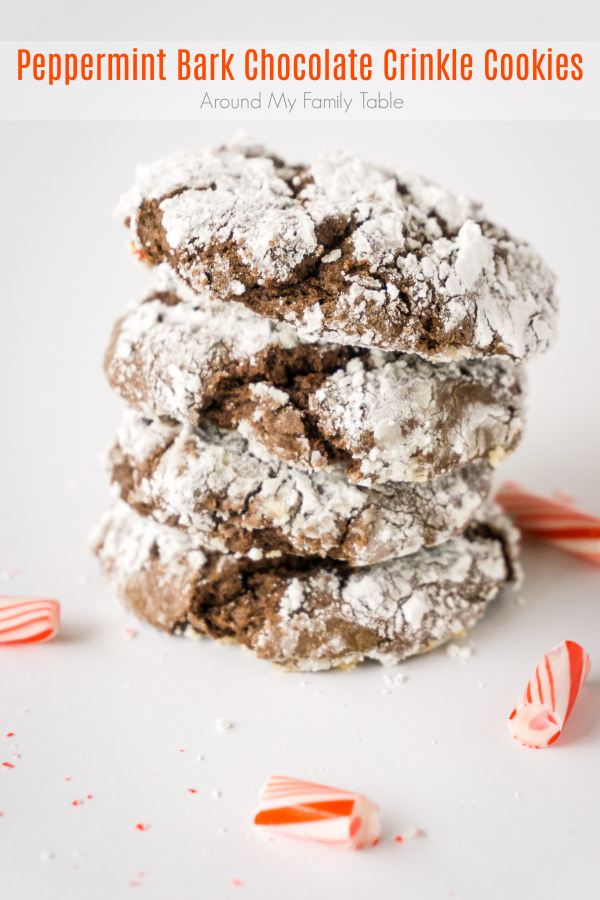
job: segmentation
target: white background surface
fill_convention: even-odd
[[[18,39],[56,40],[132,38],[148,40],[157,38],[179,40],[185,35],[208,40],[226,38],[245,40],[249,38],[306,40],[315,38],[379,40],[389,35],[419,39],[477,40],[492,37],[498,40],[536,39],[543,40],[598,39],[600,35],[600,9],[597,3],[584,0],[501,0],[485,4],[478,0],[420,0],[371,0],[367,5],[361,0],[302,0],[301,4],[283,4],[278,0],[254,0],[250,2],[208,3],[201,0],[172,0],[167,4],[160,0],[104,0],[102,4],[84,0],[4,0],[0,37],[7,40]]]
[[[463,664],[441,650],[403,665],[407,683],[387,687],[383,675],[398,672],[370,664],[347,673],[284,675],[238,648],[170,638],[138,624],[112,603],[86,547],[86,535],[108,500],[108,489],[97,458],[118,424],[121,405],[106,387],[100,365],[112,322],[126,301],[144,288],[149,273],[132,265],[124,247],[126,234],[109,216],[119,194],[131,184],[134,163],[231,135],[228,124],[20,124],[1,126],[2,218],[2,314],[0,334],[1,509],[0,572],[12,573],[1,592],[56,597],[63,606],[63,636],[44,646],[0,649],[0,759],[15,765],[0,768],[0,893],[2,900],[119,900],[137,895],[155,900],[203,898],[313,898],[370,896],[379,900],[503,900],[508,897],[598,897],[600,698],[599,569],[537,544],[525,548],[524,606],[509,595],[496,603],[468,641],[475,654]],[[598,383],[600,314],[598,291],[598,124],[447,123],[306,125],[253,124],[252,130],[282,154],[300,160],[325,145],[352,147],[374,161],[413,165],[434,179],[485,200],[490,215],[532,241],[559,274],[563,302],[559,344],[531,367],[528,429],[521,447],[499,473],[540,491],[573,493],[585,508],[600,514]],[[365,793],[382,806],[383,837],[378,848],[354,854],[254,834],[252,824],[257,790],[270,772],[312,779]],[[506,718],[543,653],[565,638],[581,641],[592,656],[592,672],[562,738],[547,752],[518,747],[507,732]],[[402,846],[393,835],[416,824],[427,834]],[[219,716],[234,723],[229,731],[216,730]],[[123,637],[126,626],[138,632],[131,642]]]

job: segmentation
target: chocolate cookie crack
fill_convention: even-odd
[[[265,559],[254,561],[245,559],[223,563],[222,555],[209,555],[202,580],[197,583],[190,605],[190,610],[185,619],[177,623],[176,630],[184,631],[188,624],[195,630],[217,639],[231,639],[252,648],[254,636],[263,629],[266,619],[277,614],[279,603],[290,577],[309,577],[316,567],[324,565],[320,557],[284,555],[276,559]],[[346,564],[331,560],[326,564],[340,573],[350,569]]]

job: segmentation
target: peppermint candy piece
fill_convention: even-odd
[[[380,833],[379,807],[363,795],[282,776],[270,776],[259,794],[259,809],[254,820],[256,825],[267,828],[271,831],[293,837],[312,840],[346,849],[359,849],[374,845],[378,842]]]
[[[11,644],[41,642],[50,640],[56,635],[60,627],[60,605],[58,601],[42,598],[28,598],[4,596],[0,598],[0,644]]]
[[[600,518],[577,510],[570,499],[561,495],[559,499],[548,499],[530,493],[515,483],[507,482],[501,488],[495,500],[514,520],[516,525],[526,534],[548,542],[564,550],[600,564]]]
[[[561,733],[590,670],[590,657],[579,644],[572,641],[563,641],[545,655],[538,665],[519,702],[509,718],[509,729],[515,739],[525,746],[533,748],[544,748],[555,742]]]

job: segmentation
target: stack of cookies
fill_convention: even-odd
[[[487,219],[478,204],[407,171],[387,171],[343,152],[325,152],[308,166],[291,166],[242,138],[224,147],[175,154],[138,170],[136,183],[116,211],[131,232],[133,253],[155,269],[155,280],[145,297],[129,305],[114,329],[104,363],[110,384],[129,405],[108,459],[116,500],[98,528],[94,547],[115,595],[137,616],[167,631],[234,641],[285,667],[308,670],[351,665],[367,657],[390,663],[431,648],[466,630],[517,571],[515,532],[490,499],[492,469],[517,446],[523,425],[523,362],[551,344],[556,314],[553,275],[530,247]]]

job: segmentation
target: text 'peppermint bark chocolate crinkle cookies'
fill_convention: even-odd
[[[529,245],[487,220],[479,205],[404,170],[384,170],[347,153],[324,153],[308,165],[291,166],[246,140],[174,156],[139,169],[136,184],[119,204],[118,214],[132,231],[134,256],[156,267],[153,285],[140,300],[131,302],[115,325],[104,362],[110,385],[128,404],[107,460],[115,502],[98,527],[93,544],[114,595],[141,619],[170,632],[236,642],[287,668],[305,670],[351,665],[369,657],[388,664],[430,649],[469,628],[506,583],[514,583],[518,574],[516,533],[490,501],[492,469],[517,446],[524,423],[524,377],[521,363],[550,346],[556,313],[553,276]]]

